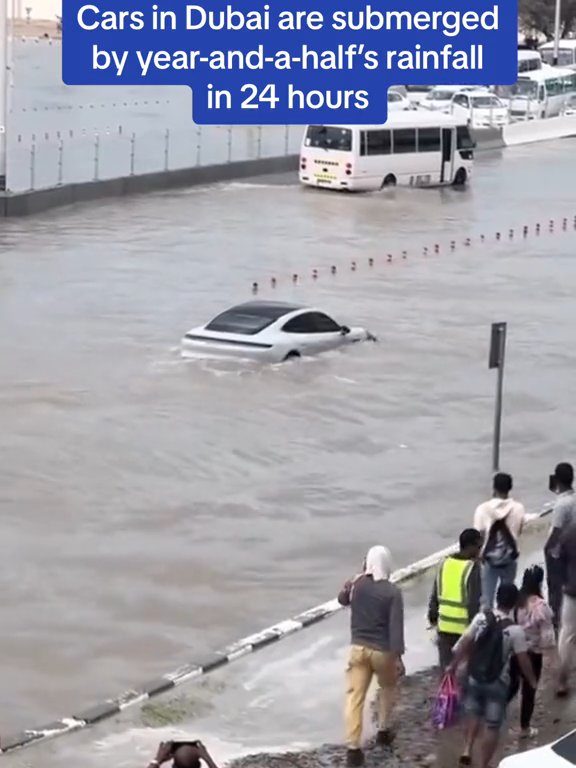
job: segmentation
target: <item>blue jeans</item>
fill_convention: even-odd
[[[505,721],[508,702],[508,687],[500,680],[487,684],[481,684],[469,677],[464,703],[467,714],[483,721],[488,729],[499,730]]]
[[[482,565],[481,577],[482,581],[482,607],[487,608],[493,608],[494,601],[498,586],[502,583],[514,583],[517,572],[517,561],[515,561],[503,567],[494,567],[485,562]]]

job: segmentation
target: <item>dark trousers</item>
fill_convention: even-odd
[[[521,728],[525,730],[529,728],[534,710],[535,704],[536,690],[525,680],[520,671],[515,657],[512,658],[510,671],[511,673],[511,683],[508,700],[509,704],[516,696],[521,687],[521,697],[520,722]],[[541,676],[543,664],[543,655],[529,651],[528,655],[532,665],[536,679],[539,681]]]
[[[554,617],[554,625],[557,632],[560,622],[563,587],[563,583],[562,572],[560,566],[560,561],[546,553],[545,560],[547,576],[548,596],[548,602],[552,610]]]
[[[443,672],[452,660],[453,653],[453,649],[461,636],[456,634],[442,632],[438,632],[438,643],[439,665]]]

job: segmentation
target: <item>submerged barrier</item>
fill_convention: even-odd
[[[497,231],[488,237],[484,234],[478,235],[475,239],[471,237],[465,237],[458,242],[453,239],[443,244],[438,242],[409,250],[403,250],[399,253],[383,253],[380,258],[369,256],[363,261],[356,257],[348,263],[338,265],[334,264],[322,268],[315,267],[306,272],[286,274],[283,278],[275,274],[265,280],[255,281],[251,283],[251,290],[254,295],[258,294],[264,286],[273,289],[280,288],[289,284],[296,285],[300,284],[308,278],[315,282],[323,278],[332,278],[341,273],[348,271],[357,273],[360,266],[366,266],[369,273],[382,264],[391,264],[397,260],[405,261],[411,256],[437,256],[444,252],[455,253],[459,244],[467,248],[475,245],[485,245],[492,241],[501,245],[504,239],[502,231]],[[548,219],[547,234],[552,235],[576,230],[576,213],[559,217]],[[508,241],[512,242],[520,239],[525,240],[532,235],[539,238],[542,233],[544,227],[538,222],[531,225],[525,224],[508,229]]]
[[[332,599],[295,616],[270,626],[254,634],[247,636],[202,660],[185,665],[171,672],[136,687],[115,698],[78,711],[70,716],[37,728],[29,729],[15,735],[2,738],[0,755],[59,736],[85,728],[114,717],[130,707],[141,705],[150,699],[218,669],[284,638],[322,621],[343,609],[336,599]],[[454,544],[427,557],[394,572],[391,579],[394,583],[401,584],[416,579],[436,566],[446,557],[457,551],[458,545]],[[529,527],[536,527],[551,511],[551,505],[546,505],[537,517],[529,523]]]

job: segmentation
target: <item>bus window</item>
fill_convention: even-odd
[[[393,132],[394,153],[412,153],[416,152],[416,129],[398,129]]]
[[[467,126],[457,126],[457,149],[461,149],[466,150],[475,148],[475,143],[473,139]]]
[[[439,152],[441,147],[441,143],[440,128],[420,128],[418,131],[418,152]]]
[[[365,141],[362,142],[362,150],[361,154],[368,155],[382,155],[391,153],[391,134],[389,130],[365,131]]]
[[[352,151],[352,130],[332,126],[314,126],[312,125],[308,127],[304,146],[321,148],[329,150]]]

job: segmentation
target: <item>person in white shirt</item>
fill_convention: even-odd
[[[484,542],[481,554],[482,570],[482,605],[491,609],[499,583],[514,583],[517,573],[518,541],[526,522],[539,516],[526,513],[524,506],[510,496],[513,485],[512,477],[505,473],[496,473],[493,482],[493,498],[477,507],[475,512],[473,525],[483,536]]]

